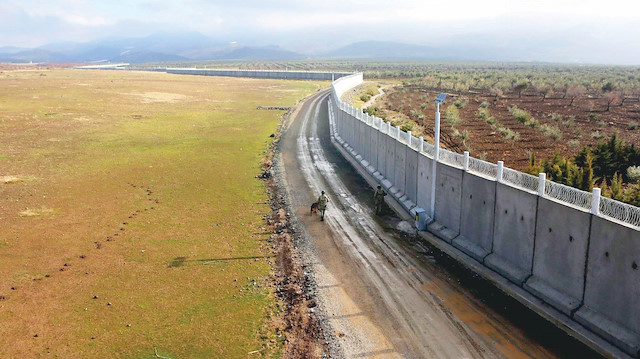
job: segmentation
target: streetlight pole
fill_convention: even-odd
[[[436,171],[437,163],[439,159],[439,154],[440,146],[439,142],[440,136],[440,112],[439,110],[441,102],[442,104],[447,96],[444,92],[438,95],[435,101],[436,103],[435,123],[434,134],[434,156],[432,166],[431,190],[430,203],[430,217],[435,220],[435,201],[436,179]]]

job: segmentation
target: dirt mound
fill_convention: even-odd
[[[270,204],[272,211],[267,218],[267,223],[272,233],[270,240],[271,249],[275,256],[274,268],[276,273],[273,279],[277,296],[284,304],[285,311],[272,323],[277,332],[284,334],[285,338],[282,358],[289,359],[312,359],[324,357],[327,351],[325,347],[326,341],[318,319],[315,314],[316,303],[312,289],[312,280],[305,270],[302,260],[297,253],[294,239],[296,234],[287,211],[284,196],[284,189],[280,187],[271,174],[273,162],[273,153],[281,131],[279,131],[263,163],[263,174],[257,177],[265,181],[270,198]]]

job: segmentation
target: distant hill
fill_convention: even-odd
[[[197,32],[185,32],[181,33],[161,33],[143,37],[121,38],[110,38],[84,43],[65,42],[49,44],[31,49],[12,47],[0,47],[0,61],[7,62],[126,62],[131,63],[221,60],[238,60],[251,61],[255,60],[284,61],[308,58],[308,55],[275,46],[255,46],[233,42],[224,42],[207,37]],[[517,48],[515,52],[508,53],[501,47],[485,43],[487,39],[477,38],[460,38],[449,45],[433,47],[386,41],[366,41],[358,42],[312,57],[334,59],[377,59],[400,60],[438,60],[442,61],[461,60],[520,60],[524,59],[537,49]]]
[[[169,62],[188,61],[192,60],[182,56],[170,54],[156,52],[146,51],[135,51],[131,52],[126,52],[120,55],[115,57],[109,58],[109,62],[114,63],[122,62],[127,63],[137,63],[160,62]]]
[[[442,55],[439,50],[431,47],[394,42],[384,41],[364,41],[357,42],[323,54],[323,57],[338,58],[350,58],[354,59],[361,58],[372,59],[376,58],[385,59],[435,59]]]
[[[48,44],[32,49],[9,47],[0,48],[0,61],[14,62],[118,62],[139,63],[152,62],[206,60],[289,60],[305,58],[305,55],[294,52],[274,46],[262,47],[248,46],[235,43],[225,43],[217,41],[196,32],[186,32],[173,34],[165,33],[136,38],[110,38],[84,43],[65,42]]]
[[[226,60],[292,60],[306,58],[307,56],[294,52],[274,47],[254,47],[246,46],[234,50],[216,57],[213,59]]]

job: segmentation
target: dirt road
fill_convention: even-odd
[[[410,233],[410,226],[395,216],[388,208],[382,216],[373,215],[373,191],[336,150],[330,142],[327,115],[328,92],[321,92],[307,100],[291,118],[281,142],[281,161],[291,206],[308,239],[307,259],[315,272],[319,308],[337,345],[333,356],[355,358],[514,358],[598,357],[589,350],[471,273],[467,272],[441,253],[420,243]],[[324,223],[309,214],[309,206],[324,189],[331,200]]]

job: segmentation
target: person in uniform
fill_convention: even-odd
[[[384,198],[387,194],[382,188],[379,184],[374,194],[375,213],[379,215],[382,211],[382,205],[384,201]]]
[[[321,215],[321,221],[324,221],[324,216],[327,205],[330,199],[326,196],[325,191],[321,191],[321,195],[319,197],[317,202],[318,204],[318,210],[320,211]]]

